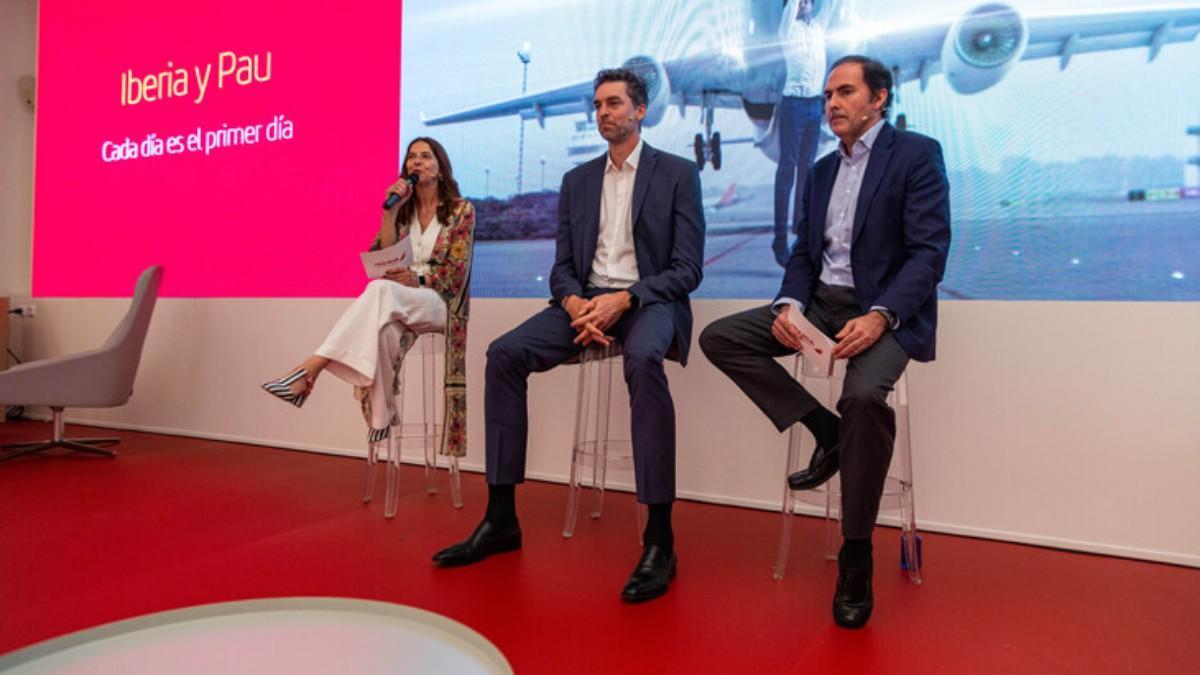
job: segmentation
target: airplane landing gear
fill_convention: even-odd
[[[711,135],[710,140],[706,142],[703,134],[697,133],[694,138],[693,146],[697,167],[702,171],[707,161],[711,162],[713,170],[720,170],[722,164],[721,141],[721,136],[719,132],[716,132]]]
[[[707,94],[703,105],[704,133],[697,133],[694,138],[693,148],[698,169],[703,170],[706,162],[711,162],[713,170],[720,170],[722,162],[721,145],[721,133],[712,131],[714,116],[714,107],[707,99]]]

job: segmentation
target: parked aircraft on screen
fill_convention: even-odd
[[[1148,62],[1153,62],[1166,44],[1193,41],[1200,30],[1200,5],[1182,5],[1103,10],[1024,15],[1011,5],[992,1],[947,19],[918,23],[872,23],[859,20],[849,2],[837,7],[826,38],[828,62],[848,53],[864,53],[891,67],[897,84],[918,80],[923,91],[934,74],[943,74],[956,93],[973,94],[998,84],[1017,62],[1057,57],[1062,71],[1076,55],[1092,52],[1139,48],[1148,50]],[[661,122],[668,107],[676,106],[683,115],[690,105],[700,109],[705,130],[693,139],[697,165],[720,169],[722,143],[751,143],[773,161],[779,156],[774,113],[786,75],[778,35],[783,3],[778,0],[746,0],[745,23],[738,39],[699,55],[664,62],[647,55],[632,56],[624,63],[647,79],[650,95],[644,125],[651,127]],[[581,113],[592,124],[592,83],[589,79],[428,118],[422,113],[423,124],[433,126],[514,115],[543,124],[546,117]],[[723,140],[714,126],[715,109],[741,109],[755,125],[754,137]],[[896,119],[897,127],[906,125],[903,112]]]
[[[704,200],[702,205],[706,209],[713,209],[718,210],[726,208],[742,201],[743,197],[739,190],[736,182],[732,182],[724,192],[718,197]]]

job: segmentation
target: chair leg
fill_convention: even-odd
[[[607,464],[609,449],[612,375],[613,358],[606,358],[598,363],[599,374],[597,400],[598,405],[597,428],[597,440],[593,457],[593,489],[595,500],[590,518],[597,519],[602,516],[606,485]]]
[[[601,448],[594,457],[593,492],[595,498],[590,516],[593,520],[602,517],[606,485],[607,457],[607,442],[602,443],[598,442],[597,446]]]
[[[399,490],[399,471],[402,437],[401,433],[394,426],[389,429],[387,440],[388,455],[387,464],[387,484],[385,500],[385,518],[393,518],[397,510]]]
[[[429,438],[427,434],[425,437],[426,447],[424,450],[424,471],[426,486],[426,493],[430,495],[434,495],[438,494],[438,489],[436,483],[436,472],[437,468],[436,461],[436,449],[429,444]]]
[[[363,498],[363,503],[368,503],[372,500],[376,477],[376,473],[378,453],[378,442],[368,441],[367,466]]]
[[[799,424],[795,424],[789,431],[788,450],[784,475],[781,515],[781,530],[776,560],[773,570],[773,578],[778,581],[784,578],[789,558],[792,532],[792,518],[795,506],[795,496],[785,478],[798,468],[803,432]]]
[[[923,554],[921,537],[916,528],[915,509],[911,485],[902,485],[901,504],[901,569],[907,572],[910,582],[915,585],[919,585],[923,583],[921,572]]]
[[[424,441],[424,453],[426,488],[426,494],[435,495],[439,492],[436,483],[437,455],[437,448],[435,444],[436,410],[436,398],[433,353],[433,349],[427,342],[422,347],[422,425]]]
[[[825,514],[825,537],[826,559],[836,561],[842,545],[841,524],[841,489],[835,489],[836,477],[824,486],[826,499]]]
[[[788,563],[791,545],[792,527],[792,517],[794,509],[794,494],[785,482],[781,513],[781,529],[776,560],[773,570],[773,578],[777,581],[784,579]]]
[[[54,447],[55,443],[48,441],[14,444],[3,446],[4,454],[0,455],[0,462],[9,460],[36,453],[49,448]]]
[[[120,442],[120,438],[87,438],[71,439],[65,438],[65,424],[62,407],[51,407],[52,415],[52,438],[45,441],[24,442],[4,445],[1,449],[7,453],[0,456],[0,461],[4,461],[54,448],[63,448],[85,453],[108,457],[116,457],[116,452],[102,449],[100,446],[114,445]]]
[[[5,450],[19,450],[36,446],[43,448],[49,447],[53,445],[53,441],[31,441],[29,442],[25,442],[6,444],[1,447]]]
[[[563,538],[569,538],[573,536],[577,520],[580,483],[582,468],[580,460],[581,453],[585,452],[583,441],[587,434],[588,422],[590,409],[589,364],[588,354],[585,352],[580,361],[577,388],[574,434],[571,455],[567,505],[562,533]]]
[[[63,440],[67,440],[94,446],[101,446],[114,445],[120,442],[120,439],[116,438],[72,438]]]
[[[3,446],[4,454],[0,456],[0,461],[4,461],[54,448],[63,448],[79,452],[113,458],[118,454],[114,451],[107,450],[87,442],[93,439],[60,439],[56,440],[12,444]],[[113,443],[119,442],[119,439],[112,439]]]
[[[112,457],[116,457],[116,452],[98,447],[82,442],[71,439],[66,439],[56,442],[56,445],[77,451],[101,456]]]
[[[453,507],[459,509],[463,509],[463,501],[461,489],[461,482],[458,462],[458,458],[451,456],[449,463],[449,471],[450,487]]]
[[[562,535],[565,539],[573,536],[577,520],[578,506],[580,487],[580,473],[582,469],[579,462],[580,451],[577,446],[572,452],[568,491],[568,501]]]

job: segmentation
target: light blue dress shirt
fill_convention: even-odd
[[[848,154],[840,142],[837,147],[840,163],[831,194],[827,212],[820,281],[829,286],[854,287],[851,259],[851,244],[854,220],[863,179],[870,159],[871,149],[885,122],[881,118],[853,145],[853,154]],[[781,297],[774,305],[775,309],[784,304],[792,305],[795,310],[803,312],[805,307],[793,298]],[[898,321],[893,319],[891,328],[897,327]],[[875,306],[871,309],[881,309],[890,312],[882,306]]]

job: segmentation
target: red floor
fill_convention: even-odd
[[[529,482],[517,492],[526,548],[465,569],[437,570],[428,561],[433,551],[467,534],[481,516],[485,491],[480,475],[464,475],[465,509],[452,510],[442,474],[442,495],[426,496],[418,469],[405,468],[399,516],[385,521],[380,503],[361,504],[362,460],[142,433],[103,432],[124,437],[117,460],[68,455],[33,457],[0,464],[0,653],[101,623],[188,605],[274,596],[343,596],[385,600],[433,610],[471,626],[498,645],[519,673],[759,672],[1013,673],[1200,672],[1200,570],[931,534],[925,534],[925,585],[913,588],[899,571],[895,529],[877,531],[876,613],[864,631],[836,629],[828,610],[837,569],[820,555],[821,521],[798,517],[789,576],[779,583],[770,576],[780,517],[773,513],[687,502],[677,504],[675,522],[681,572],[669,595],[642,606],[624,605],[617,594],[637,556],[632,496],[613,493],[603,520],[582,519],[574,540],[559,535],[565,497],[564,486]],[[38,438],[48,431],[44,423],[0,424],[3,442]]]

